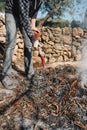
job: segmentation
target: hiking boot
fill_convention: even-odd
[[[36,84],[40,81],[44,79],[43,78],[42,75],[41,75],[36,72],[31,75],[26,76],[26,78],[24,82],[28,85],[32,86],[32,85]]]
[[[3,86],[7,89],[12,89],[17,87],[19,83],[18,80],[10,78],[11,77],[7,76],[3,79],[2,78],[2,82],[1,80]]]
[[[34,76],[34,74],[26,76],[26,78],[24,80],[25,84],[29,86],[30,85],[32,80]]]
[[[27,77],[28,78],[26,79],[31,81],[35,74],[34,72],[32,75],[28,75]]]

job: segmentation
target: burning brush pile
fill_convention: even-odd
[[[49,126],[48,129],[57,130],[55,129],[65,130],[72,129],[70,130],[84,129],[86,130],[87,126],[86,127],[87,119],[86,111],[87,109],[87,101],[86,97],[87,93],[86,87],[85,89],[81,88],[80,83],[80,79],[77,77],[75,69],[68,66],[66,67],[62,67],[54,69],[49,69],[48,71],[44,72],[43,73],[44,76],[43,77],[41,73],[41,79],[40,77],[39,81],[33,80],[33,87],[31,88],[31,92],[30,96],[32,99],[36,108],[37,112],[37,118],[45,122]]]
[[[59,66],[54,69],[53,68],[49,68],[45,70],[43,70],[37,71],[37,75],[35,76],[34,77],[30,85],[27,84],[24,79],[22,80],[21,81],[20,87],[13,91],[17,94],[15,94],[15,98],[10,102],[8,100],[9,104],[6,110],[6,104],[4,107],[4,111],[2,106],[0,110],[0,130],[87,130],[87,87],[85,84],[83,88],[81,85],[81,79],[77,72],[76,68],[69,65],[65,65],[67,66]],[[16,78],[20,79],[22,78],[17,75],[16,74]],[[24,88],[27,88],[25,92]]]

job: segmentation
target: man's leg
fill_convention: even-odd
[[[6,25],[6,44],[4,53],[3,64],[3,69],[2,74],[5,78],[5,76],[10,76],[11,74],[11,69],[12,59],[13,53],[16,43],[17,30],[16,27],[16,22],[12,14],[6,14],[5,20],[7,21],[5,21]]]
[[[16,38],[17,34],[16,23],[14,16],[12,14],[6,13],[5,16],[6,14],[5,18],[6,28],[6,44],[4,53],[3,62],[3,67],[2,74],[3,80],[2,81],[7,88],[10,83],[11,85],[11,81],[9,81],[9,79],[11,75],[12,63],[12,59],[13,53],[16,43]]]
[[[34,76],[34,72],[32,60],[32,44],[25,31],[26,30],[22,30],[21,32],[23,37],[24,43],[24,59],[25,69],[25,73],[28,79],[29,77],[29,80],[32,76],[33,74]]]

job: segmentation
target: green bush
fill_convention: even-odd
[[[5,2],[0,2],[0,11],[3,11],[5,6]]]
[[[44,26],[48,26],[56,28],[58,27],[63,28],[64,27],[68,27],[69,25],[69,21],[65,20],[56,20],[58,21],[52,20],[54,21],[47,21],[44,25]]]

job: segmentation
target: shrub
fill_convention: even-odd
[[[0,2],[0,11],[3,11],[5,6],[5,2]]]

